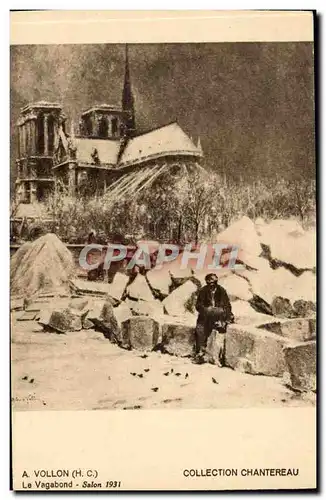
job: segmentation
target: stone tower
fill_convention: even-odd
[[[64,128],[65,117],[62,113],[62,109],[60,105],[56,103],[42,102],[30,104],[21,109],[21,113],[18,122],[18,149],[16,191],[16,203],[32,203],[44,200],[53,187],[54,180],[52,171],[54,150],[57,139],[58,129],[60,125]]]
[[[119,139],[123,136],[125,127],[126,117],[125,113],[120,108],[116,106],[105,104],[100,105],[96,105],[86,111],[81,115],[81,119],[79,123],[79,133],[80,137],[88,138],[107,139]]]

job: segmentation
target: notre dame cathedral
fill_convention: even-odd
[[[18,122],[19,150],[17,162],[17,177],[15,187],[15,206],[20,207],[45,201],[49,193],[59,185],[64,186],[70,196],[79,196],[86,192],[90,195],[99,194],[112,190],[112,195],[136,193],[150,183],[164,171],[173,168],[192,168],[198,166],[203,154],[199,139],[196,145],[176,121],[144,133],[137,133],[134,104],[129,68],[128,51],[126,46],[125,71],[121,107],[108,104],[95,105],[81,113],[78,130],[74,130],[73,126],[67,132],[66,117],[60,104],[41,101],[27,105],[22,109]]]

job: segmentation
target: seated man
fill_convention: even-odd
[[[199,292],[196,305],[196,308],[199,313],[196,328],[196,362],[201,363],[205,361],[205,356],[208,339],[213,330],[221,334],[226,333],[227,323],[232,323],[234,319],[229,298],[225,289],[218,284],[218,279],[216,275],[212,273],[205,277],[206,284]],[[224,336],[220,338],[224,346]]]

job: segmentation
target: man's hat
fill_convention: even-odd
[[[218,278],[217,275],[214,273],[210,273],[206,275],[205,278],[206,283],[210,278],[214,278],[217,282]]]

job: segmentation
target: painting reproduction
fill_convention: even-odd
[[[313,40],[141,42],[121,40],[99,43],[13,43],[10,48],[11,176],[10,241],[11,405],[13,417],[86,412],[99,419],[108,412],[114,418],[137,418],[151,411],[198,410],[261,410],[314,411],[316,406],[316,178],[315,131],[314,46]],[[47,489],[111,488],[120,487],[118,479],[95,481],[95,476],[76,485],[70,470],[48,470],[46,462],[37,469],[19,473],[18,488]],[[300,470],[289,463],[277,469],[276,476],[297,476]],[[183,477],[196,476],[198,469],[189,467]]]

